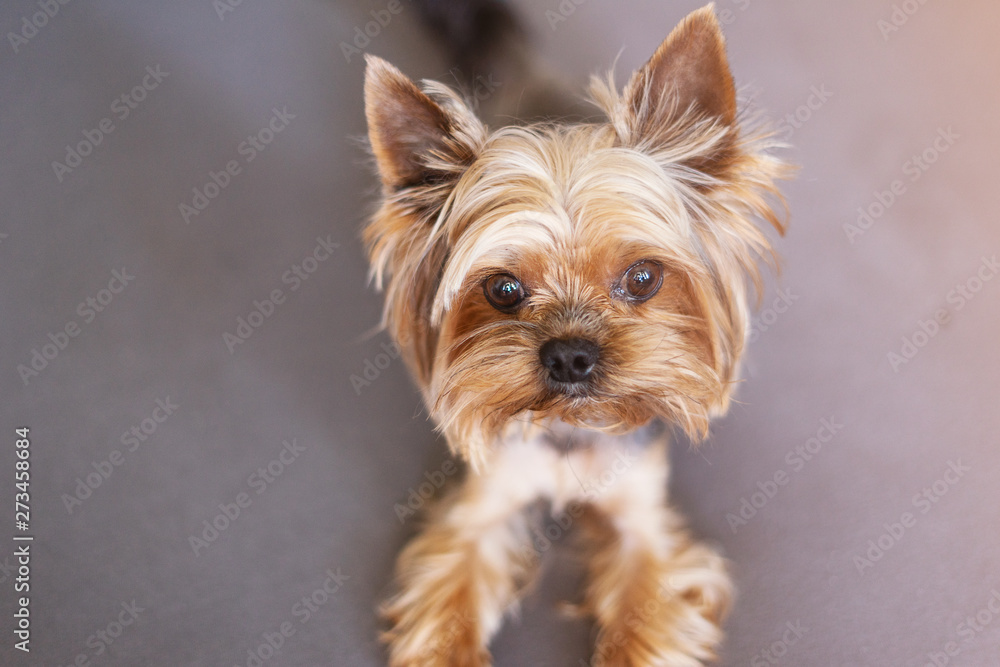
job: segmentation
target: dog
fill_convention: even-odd
[[[388,627],[384,634],[391,667],[490,665],[489,642],[532,579],[540,558],[530,510],[543,500],[554,515],[579,528],[587,549],[587,583],[578,608],[596,621],[593,665],[701,665],[715,658],[733,591],[725,559],[714,549],[693,539],[667,499],[669,433],[676,428],[696,443],[707,435],[710,419],[727,411],[747,336],[751,295],[761,290],[761,269],[776,263],[764,226],[784,232],[785,205],[776,184],[791,168],[773,153],[783,146],[763,123],[740,113],[720,26],[710,5],[687,15],[619,92],[611,75],[591,80],[590,95],[607,119],[592,123],[541,122],[489,130],[460,95],[441,83],[426,81],[419,87],[388,62],[368,54],[364,92],[370,145],[382,184],[381,204],[364,231],[374,284],[385,293],[384,326],[401,349],[435,425],[468,472],[430,511],[424,529],[405,547],[397,562],[397,591],[380,608]]]

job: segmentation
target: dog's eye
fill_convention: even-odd
[[[657,263],[650,260],[642,260],[629,268],[622,277],[618,290],[621,295],[628,300],[638,302],[647,300],[657,292],[662,283],[662,267]]]
[[[493,307],[502,312],[513,312],[525,298],[525,290],[517,279],[509,274],[496,274],[486,279],[483,284],[484,293],[487,299]]]

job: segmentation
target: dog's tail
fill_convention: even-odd
[[[412,0],[426,29],[444,49],[446,58],[455,65],[452,72],[482,116],[508,122],[512,120],[535,120],[543,118],[578,119],[593,113],[541,60],[533,46],[530,31],[509,0]]]

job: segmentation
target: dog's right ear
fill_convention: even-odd
[[[485,139],[486,129],[464,102],[448,88],[434,82],[425,82],[423,91],[396,68],[384,60],[371,55],[366,55],[365,101],[370,143],[376,159],[386,196],[403,195],[400,199],[414,198],[418,208],[424,208],[436,199],[445,197],[453,184],[476,157]]]

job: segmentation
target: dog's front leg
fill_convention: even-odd
[[[593,665],[624,667],[697,667],[714,657],[714,651],[722,637],[720,625],[731,598],[731,584],[722,558],[711,548],[693,541],[684,531],[678,516],[665,504],[667,471],[665,447],[655,446],[642,452],[640,464],[632,466],[617,480],[589,499],[597,512],[597,521],[591,526],[596,548],[591,564],[586,602],[599,623]]]
[[[403,550],[396,565],[400,591],[383,606],[382,615],[392,626],[382,637],[389,645],[390,667],[478,667],[492,664],[486,645],[500,626],[505,610],[515,601],[519,589],[538,559],[531,545],[525,508],[551,487],[554,453],[536,445],[520,443],[503,445],[482,473],[472,473],[431,512],[427,526]]]

